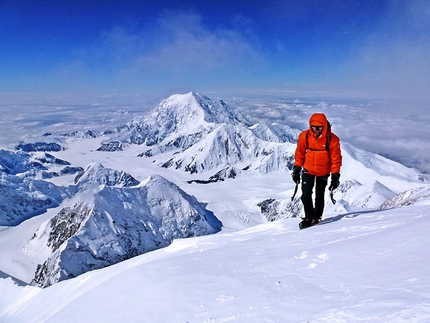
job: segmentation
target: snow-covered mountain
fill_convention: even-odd
[[[101,151],[113,151],[118,144],[122,145],[116,149],[123,149],[124,145],[131,144],[145,145],[150,147],[165,142],[159,149],[164,150],[169,150],[177,148],[186,148],[192,145],[201,138],[201,135],[211,132],[216,125],[223,124],[230,124],[234,125],[247,122],[247,120],[233,111],[221,100],[213,101],[208,98],[196,93],[189,93],[185,95],[174,95],[164,100],[147,116],[134,118],[130,123],[116,129],[121,133],[109,141],[104,142],[99,149]]]
[[[100,163],[93,162],[87,166],[86,169],[81,172],[75,177],[74,181],[79,191],[83,191],[89,188],[89,186],[96,184],[97,185],[102,185],[120,187],[130,187],[138,185],[140,183],[134,177],[124,171],[109,169],[106,168]]]
[[[251,169],[259,169],[264,172],[278,170],[286,166],[285,160],[279,157],[286,154],[285,147],[281,143],[288,142],[293,143],[297,139],[298,131],[286,126],[275,124],[269,126],[262,124],[253,125],[243,116],[235,112],[221,100],[213,101],[206,97],[193,92],[183,95],[174,95],[163,101],[156,107],[150,115],[144,118],[136,118],[125,127],[119,134],[107,141],[103,142],[99,150],[106,151],[123,150],[128,144],[138,144],[146,148],[138,155],[142,157],[151,157],[162,155],[154,162],[163,167],[183,170],[192,174],[205,172],[229,165],[240,165],[244,168]],[[290,152],[288,162],[292,161]]]
[[[300,193],[291,201],[293,186],[290,176],[297,137],[300,131],[281,124],[253,124],[245,117],[237,113],[221,100],[214,101],[196,92],[182,95],[174,95],[163,101],[148,115],[135,118],[128,123],[102,132],[83,130],[67,135],[45,134],[47,142],[21,143],[16,151],[0,150],[0,178],[1,202],[0,225],[32,227],[27,235],[15,241],[17,258],[0,269],[7,272],[21,271],[25,267],[25,273],[15,274],[19,279],[45,287],[94,269],[105,267],[146,252],[169,245],[175,239],[209,234],[219,231],[222,223],[227,231],[264,222],[301,216]],[[339,214],[364,209],[375,209],[407,190],[428,185],[428,178],[416,170],[342,142],[343,165],[340,188],[335,192],[336,205],[327,198],[326,213]],[[0,263],[10,255],[1,251],[2,244],[10,243],[15,228],[11,227],[7,230],[9,239],[0,237]],[[51,143],[60,142],[60,149],[54,150]]]
[[[10,151],[1,149],[0,152],[0,225],[16,225],[27,219],[45,212],[49,208],[55,207],[61,204],[64,199],[70,196],[66,188],[58,186],[50,182],[43,180],[42,177],[51,177],[52,173],[47,172],[48,167],[53,167],[60,168],[61,175],[73,173],[78,170],[70,166],[68,162],[57,158],[47,153],[30,154],[25,152],[17,151]]]
[[[40,250],[48,247],[53,252],[44,263],[38,266],[32,283],[44,287],[49,286],[61,280],[72,278],[91,270],[102,268],[153,250],[169,245],[174,239],[191,237],[215,233],[221,229],[220,221],[193,197],[187,194],[174,184],[156,174],[144,183],[132,187],[125,185],[121,187],[116,186],[123,181],[119,178],[113,182],[100,185],[92,196],[75,196],[76,201],[64,207],[38,229],[28,245],[27,250]],[[94,184],[104,176],[93,177],[98,172],[91,172]],[[88,189],[83,194],[88,195]]]
[[[417,204],[418,205],[430,205],[430,189],[428,186],[424,186],[405,191],[391,198],[386,200],[380,205],[379,209],[382,210],[393,208],[397,208],[404,207]]]

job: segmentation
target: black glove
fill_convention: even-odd
[[[329,188],[330,191],[337,189],[340,183],[340,173],[332,173],[331,176],[331,184]]]
[[[294,166],[293,169],[292,176],[291,174],[292,178],[292,179],[294,183],[299,184],[300,182],[301,169],[303,169],[299,166]]]

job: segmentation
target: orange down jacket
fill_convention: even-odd
[[[331,132],[326,116],[322,113],[314,113],[309,120],[309,129],[302,132],[299,136],[297,146],[295,153],[295,161],[294,165],[303,167],[305,172],[317,176],[325,176],[331,173],[340,173],[340,169],[342,164],[342,159],[340,145],[340,138]],[[324,127],[321,135],[317,138],[311,129],[311,125]],[[326,146],[328,142],[329,147]]]

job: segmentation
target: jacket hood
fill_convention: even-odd
[[[322,134],[324,136],[327,134],[328,130],[328,122],[326,117],[325,114],[321,113],[314,113],[309,120],[309,129],[311,129],[311,126],[324,126]]]

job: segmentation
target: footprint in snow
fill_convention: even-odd
[[[308,265],[307,269],[312,269],[316,268],[319,264],[321,264],[325,262],[329,259],[329,257],[327,253],[323,253],[317,256],[317,257],[313,259],[314,262]]]
[[[294,257],[295,260],[299,260],[304,259],[307,257],[307,251],[302,252],[300,255]]]
[[[219,301],[223,301],[222,302],[231,300],[235,299],[235,297],[231,295],[221,295],[215,300]]]

